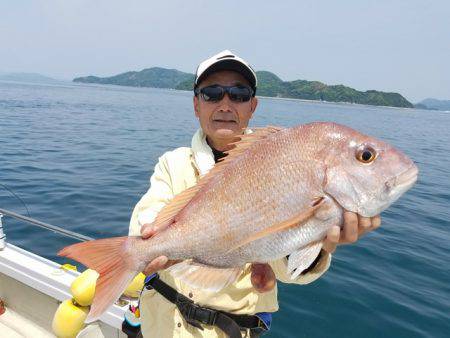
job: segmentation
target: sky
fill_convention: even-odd
[[[109,76],[127,71],[159,66],[193,73],[201,61],[224,49],[229,49],[250,62],[255,69],[272,71],[284,80],[316,80],[329,84],[343,84],[359,90],[371,89],[398,92],[414,103],[428,97],[450,100],[450,1],[446,0],[371,0],[251,1],[218,1],[88,0],[0,0],[0,72],[34,72],[61,79],[90,75]]]

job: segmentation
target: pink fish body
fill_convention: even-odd
[[[244,136],[221,162],[196,185],[177,196],[161,211],[154,224],[168,228],[149,240],[132,237],[122,237],[75,244],[62,250],[60,254],[79,261],[100,273],[93,305],[88,320],[93,321],[117,299],[137,272],[142,271],[149,262],[160,255],[184,261],[170,268],[172,275],[195,287],[216,291],[233,282],[239,275],[245,263],[254,262],[266,263],[289,255],[288,271],[294,279],[317,257],[328,228],[342,224],[344,209],[369,217],[377,215],[388,207],[417,181],[418,169],[410,159],[389,145],[344,126],[332,123],[312,123],[284,129],[269,127]]]

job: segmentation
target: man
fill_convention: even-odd
[[[246,128],[259,102],[255,96],[257,85],[256,74],[248,63],[229,51],[225,50],[201,63],[196,72],[194,96],[193,100],[195,115],[199,120],[200,128],[193,137],[191,148],[183,147],[168,152],[161,156],[150,181],[151,187],[135,207],[130,224],[130,235],[140,235],[144,238],[148,238],[162,229],[155,229],[150,225],[160,210],[176,195],[197,183],[200,177],[207,173],[229,148],[229,143],[245,129],[245,133],[252,132]],[[186,311],[180,312],[178,306],[165,298],[161,293],[154,290],[147,290],[141,295],[140,306],[142,333],[144,337],[223,337],[230,333],[237,323],[242,327],[251,327],[240,323],[252,322],[255,314],[269,314],[278,310],[276,279],[288,283],[307,284],[317,279],[328,269],[332,253],[338,244],[356,241],[360,235],[376,228],[381,224],[378,216],[371,219],[360,217],[353,213],[345,212],[343,229],[336,227],[330,229],[321,252],[313,264],[292,282],[286,272],[288,257],[266,264],[258,264],[248,265],[236,282],[217,293],[210,293],[199,290],[194,290],[162,269],[174,263],[168,261],[167,257],[161,256],[149,264],[144,272],[148,275],[161,269],[158,279],[197,304],[211,309],[224,311],[226,320],[232,318],[233,324],[198,325],[199,321],[189,319]],[[255,336],[262,332],[261,326],[249,330],[243,330],[241,334]]]

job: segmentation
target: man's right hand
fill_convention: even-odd
[[[165,256],[159,256],[150,262],[145,268],[143,272],[147,276],[152,274],[156,272],[167,268],[179,262],[175,260],[170,260]],[[155,235],[157,232],[163,230],[155,228],[152,224],[146,223],[141,228],[141,235],[143,239],[147,239]]]

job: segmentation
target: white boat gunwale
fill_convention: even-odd
[[[5,248],[0,251],[0,272],[26,285],[60,301],[72,298],[70,291],[70,286],[73,281],[80,273],[76,271],[61,269],[61,265],[11,244],[7,242]],[[121,328],[127,306],[121,307],[114,304],[101,316],[99,320],[120,330]]]
[[[0,210],[0,275],[3,274],[41,293],[61,302],[72,297],[70,291],[70,287],[74,279],[80,275],[80,272],[72,270],[63,269],[61,265],[55,262],[38,255],[7,242],[2,228],[2,216],[4,216],[3,209]],[[114,303],[99,319],[99,321],[120,331],[129,302],[125,302],[123,306]]]

